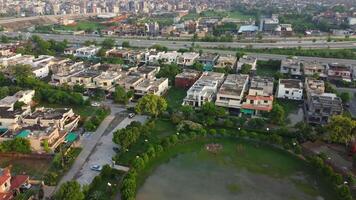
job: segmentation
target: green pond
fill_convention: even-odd
[[[206,144],[211,144],[212,141],[179,146],[165,152],[159,159],[155,160],[144,174],[147,178],[143,180],[136,197],[137,200],[253,200],[329,200],[336,199],[330,186],[314,174],[305,162],[281,150],[270,147],[253,144],[245,142],[236,142],[224,140],[218,140],[213,143],[221,144],[222,148],[219,152],[212,153],[206,150]]]

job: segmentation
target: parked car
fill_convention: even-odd
[[[128,117],[131,118],[133,118],[135,115],[135,113],[129,113]]]
[[[102,166],[101,165],[93,164],[95,165],[91,165],[90,168],[91,170],[100,172],[102,170]]]
[[[119,153],[120,149],[117,147],[113,147],[114,152]]]
[[[25,183],[21,185],[21,189],[27,189],[27,190],[31,188],[33,186],[29,183]]]
[[[92,101],[91,106],[95,107],[99,107],[100,105],[101,104],[97,102],[93,102]]]

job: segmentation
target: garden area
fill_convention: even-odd
[[[258,60],[257,62],[256,71],[256,75],[261,76],[273,77],[275,76],[278,71],[279,73],[281,61],[274,60],[270,60],[266,61]]]
[[[84,21],[79,21],[74,24],[70,25],[51,25],[37,26],[35,30],[36,32],[45,33],[52,33],[58,31],[80,31],[82,30],[88,32],[92,32],[97,30],[101,30],[106,28],[109,27],[99,22],[83,20]]]

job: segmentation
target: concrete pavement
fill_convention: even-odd
[[[82,185],[86,185],[90,184],[93,180],[99,173],[90,169],[90,165],[91,166],[95,164],[103,166],[107,164],[112,165],[112,157],[116,154],[113,149],[116,145],[116,144],[112,142],[113,134],[116,130],[124,128],[128,125],[133,121],[138,121],[142,123],[146,122],[147,116],[136,116],[132,119],[125,117],[123,121],[116,126],[109,134],[104,134],[99,140],[97,145],[90,155],[87,160],[83,165],[74,178]]]

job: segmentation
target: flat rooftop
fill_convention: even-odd
[[[284,85],[285,88],[293,88],[302,89],[303,87],[303,86],[302,82],[298,79],[281,79],[280,78],[279,83]]]

